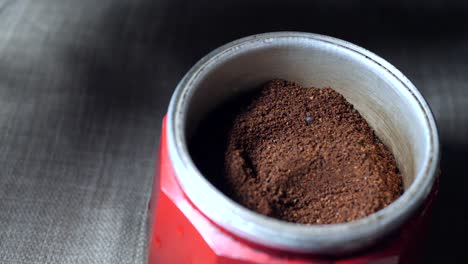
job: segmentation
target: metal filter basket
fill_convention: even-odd
[[[439,145],[437,129],[433,116],[425,100],[411,82],[393,66],[373,53],[348,42],[325,36],[307,33],[287,32],[278,32],[251,36],[230,43],[215,50],[199,61],[183,78],[174,93],[163,126],[159,164],[152,200],[152,222],[149,263],[218,263],[323,263],[402,263],[418,254],[413,244],[424,235],[432,201],[435,196],[439,162]],[[230,98],[274,78],[280,78],[295,81],[304,86],[331,87],[341,93],[361,114],[395,156],[404,180],[405,193],[389,206],[367,217],[347,223],[324,225],[307,225],[290,223],[260,215],[237,204],[214,187],[195,166],[188,151],[187,143],[202,118],[210,111]]]

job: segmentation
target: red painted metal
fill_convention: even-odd
[[[238,238],[222,229],[205,217],[189,200],[184,194],[178,183],[171,163],[168,156],[166,136],[166,122],[164,118],[158,163],[150,206],[150,220],[151,221],[148,264],[164,263],[173,264],[199,264],[211,264],[215,263],[226,264],[248,264],[253,263],[290,264],[317,264],[324,263],[347,264],[389,264],[416,263],[420,262],[421,252],[431,213],[432,205],[437,193],[437,183],[424,206],[417,215],[393,235],[367,250],[357,254],[345,257],[325,257],[274,250],[250,243]]]

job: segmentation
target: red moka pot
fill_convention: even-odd
[[[149,263],[232,263],[343,263],[353,264],[364,263],[382,264],[405,263],[419,263],[421,256],[421,251],[430,218],[432,205],[437,193],[437,180],[439,161],[439,146],[437,130],[433,115],[424,99],[411,82],[399,71],[380,57],[360,47],[338,39],[309,33],[279,32],[251,36],[228,44],[212,52],[201,60],[190,70],[179,84],[173,96],[163,125],[159,157],[150,207],[150,218]],[[400,198],[382,210],[359,220],[346,223],[327,225],[307,225],[290,223],[260,215],[237,204],[214,187],[197,168],[192,160],[187,146],[192,134],[203,117],[210,111],[230,98],[274,78],[293,80],[307,87],[332,87],[343,95],[361,114],[393,153],[403,176],[405,192]]]

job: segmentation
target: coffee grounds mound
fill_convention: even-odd
[[[353,221],[373,213],[387,206],[402,194],[402,179],[392,153],[381,143],[367,123],[346,99],[331,88],[318,89],[302,87],[296,83],[282,80],[272,80],[255,93],[244,96],[236,101],[227,104],[204,121],[193,139],[192,154],[197,165],[204,174],[220,189],[234,200],[248,208],[264,215],[287,221],[305,224],[329,224]]]

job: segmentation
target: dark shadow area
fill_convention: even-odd
[[[468,200],[465,189],[468,183],[465,165],[468,154],[468,146],[461,144],[457,146],[447,145],[442,146],[441,172],[438,198],[435,204],[432,222],[427,244],[425,263],[466,263],[468,259],[464,251],[467,244],[463,242],[468,235],[468,212],[467,208]]]
[[[409,46],[430,45],[436,43],[453,41],[460,38],[468,23],[465,18],[468,13],[467,9],[448,5],[444,8],[427,8],[422,5],[416,7],[402,8],[394,1],[348,1],[348,4],[328,4],[323,1],[289,1],[285,2],[265,1],[201,1],[189,2],[184,9],[179,10],[178,15],[171,17],[166,26],[170,27],[177,23],[180,28],[173,37],[177,39],[171,47],[180,58],[187,61],[191,64],[196,60],[214,48],[227,42],[248,35],[265,32],[278,31],[303,31],[329,35],[344,39],[366,47],[379,49],[379,45],[385,45],[389,43],[402,42]]]
[[[67,51],[70,62],[81,75],[81,87],[86,87],[85,95],[92,97],[86,109],[90,110],[95,118],[108,115],[112,112],[135,113],[146,110],[158,112],[154,117],[161,118],[164,113],[173,89],[186,71],[199,59],[213,49],[225,43],[244,36],[258,33],[276,31],[299,31],[312,32],[334,36],[356,43],[379,53],[380,47],[397,44],[416,49],[422,45],[432,45],[443,42],[458,41],[468,25],[468,9],[448,4],[438,7],[426,7],[421,4],[400,6],[393,1],[346,1],[342,3],[329,4],[322,1],[197,1],[142,1],[123,3],[116,3],[101,17],[90,25],[94,33],[87,45]]]
[[[137,145],[158,141],[163,116],[166,111],[172,91],[185,70],[180,68],[175,55],[169,53],[174,51],[169,49],[171,38],[171,28],[164,27],[163,22],[178,8],[169,6],[163,2],[141,1],[116,1],[106,8],[102,16],[94,18],[89,25],[88,35],[79,40],[80,45],[68,46],[64,51],[64,55],[78,82],[74,84],[79,98],[71,98],[69,111],[80,117],[80,120],[69,120],[67,126],[73,145],[94,150],[103,145],[100,141],[105,139],[113,152],[125,154],[120,146],[129,140],[129,135],[135,135],[133,141],[136,147],[152,148],[155,155],[158,143],[150,146]],[[82,105],[77,105],[76,99],[80,99]]]

